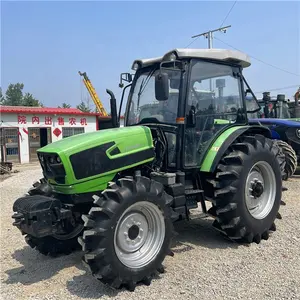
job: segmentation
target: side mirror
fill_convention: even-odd
[[[122,88],[124,87],[123,81],[125,81],[129,83],[132,82],[132,74],[128,73],[121,73],[120,76],[120,80],[119,87]]]
[[[163,101],[168,100],[169,96],[169,84],[168,75],[169,74],[160,72],[160,73],[155,76],[155,96],[158,101]]]

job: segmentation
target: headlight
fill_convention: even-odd
[[[300,140],[300,129],[296,129],[296,135]]]
[[[57,155],[53,155],[49,156],[48,160],[51,165],[53,164],[60,163],[61,163],[61,160],[59,156]]]

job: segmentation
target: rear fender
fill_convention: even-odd
[[[203,161],[203,163],[200,169],[201,172],[208,172],[212,173],[214,172],[222,157],[230,145],[240,136],[247,133],[250,135],[261,134],[270,139],[272,136],[270,129],[266,127],[258,125],[246,126],[236,126],[228,129],[219,135],[213,143],[210,148],[207,152]]]

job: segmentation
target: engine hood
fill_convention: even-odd
[[[152,147],[153,145],[152,137],[151,132],[149,128],[144,126],[134,126],[130,127],[125,127],[101,130],[93,132],[79,134],[65,138],[61,140],[54,142],[43,147],[38,150],[39,153],[55,153],[59,155],[63,154],[67,155],[71,155],[82,151],[91,148],[104,144],[111,142],[114,142],[121,152],[133,151],[134,149],[139,150],[145,147]]]
[[[56,193],[71,194],[76,194],[102,190],[106,188],[108,182],[111,181],[118,172],[143,164],[151,162],[155,155],[152,136],[150,128],[143,126],[132,126],[103,130],[75,135],[50,144],[38,150],[38,155],[43,171],[44,176],[53,187]]]

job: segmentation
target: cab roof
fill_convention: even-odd
[[[164,60],[167,60],[167,57],[173,53],[175,53],[178,59],[191,58],[197,58],[217,60],[232,63],[240,66],[244,68],[249,67],[251,64],[250,59],[248,55],[242,52],[236,50],[220,49],[194,49],[178,48],[167,52],[164,56],[160,57],[143,59],[138,59],[134,61],[132,65],[132,69],[135,70],[134,66],[139,63],[139,67],[145,67],[157,63],[159,63]]]

